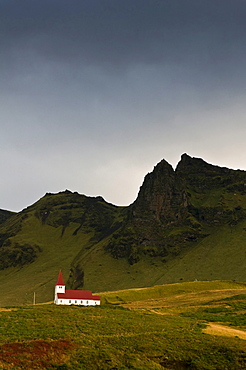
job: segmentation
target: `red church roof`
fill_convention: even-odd
[[[64,282],[62,274],[62,271],[60,270],[57,281],[56,285],[65,285]]]
[[[66,290],[66,292],[64,293],[57,293],[58,299],[69,299],[86,300],[99,300],[100,302],[100,297],[95,295],[94,294],[93,296],[91,291],[79,290]]]
[[[95,295],[94,294],[93,296],[91,291],[81,290],[66,290],[65,293],[57,293],[58,300],[59,299],[64,299],[83,300],[95,300],[100,301],[100,297]],[[61,286],[65,286],[62,274],[62,271],[60,270],[57,281],[56,285]]]

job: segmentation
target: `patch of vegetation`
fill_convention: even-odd
[[[32,340],[34,341],[22,342],[18,342],[8,343],[1,345],[0,360],[0,364],[4,364],[4,368],[9,369],[61,369],[59,370],[66,369],[68,365],[64,364],[64,360],[70,357],[69,354],[70,351],[73,347],[70,341],[64,340]]]
[[[8,242],[3,245],[0,249],[0,269],[4,269],[10,267],[14,267],[18,266],[21,267],[27,264],[34,262],[38,255],[41,251],[41,248],[37,245],[32,246],[26,243],[22,244],[17,243],[11,244],[10,240],[8,240]]]
[[[228,325],[236,326],[241,328],[246,329],[246,294],[239,294],[216,301],[211,302],[212,307],[204,307],[206,308],[200,307],[196,312],[190,313],[186,313],[182,314],[185,316],[194,317],[197,319],[202,320],[208,322],[217,322],[224,323]]]
[[[4,223],[6,220],[15,215],[15,212],[8,211],[6,210],[1,210],[0,208],[0,224]]]
[[[246,294],[237,294],[239,295],[230,296],[232,297],[227,297],[220,301],[237,301],[237,302],[241,300],[246,300]]]

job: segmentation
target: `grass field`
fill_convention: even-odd
[[[215,281],[207,282],[181,283],[142,289],[134,289],[116,292],[102,293],[102,305],[98,307],[55,306],[52,304],[3,308],[0,312],[0,369],[10,370],[31,369],[135,369],[181,369],[234,370],[246,368],[246,341],[240,338],[240,333],[246,332],[246,285],[234,282]],[[218,330],[221,328],[238,330],[229,336]],[[218,325],[217,330],[209,334],[207,330],[211,324]]]

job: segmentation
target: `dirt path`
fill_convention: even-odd
[[[207,327],[202,331],[208,334],[214,335],[225,336],[234,337],[238,337],[241,339],[242,339],[246,340],[246,331],[235,329],[225,326],[219,324],[209,323],[208,327]]]
[[[148,310],[144,309],[144,311],[146,311],[154,313],[160,315],[170,315],[174,316],[178,314],[176,314],[167,312],[161,312],[150,309]]]
[[[12,311],[17,309],[11,308],[0,308],[0,312],[5,311]]]

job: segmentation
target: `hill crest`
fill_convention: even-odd
[[[184,153],[175,169],[163,159],[145,177],[135,201],[129,206],[121,207],[108,203],[101,197],[90,197],[66,190],[56,194],[48,193],[32,205],[18,213],[0,210],[0,277],[8,276],[5,289],[11,289],[15,275],[24,280],[31,274],[37,275],[30,289],[40,290],[42,299],[49,299],[52,281],[61,267],[69,277],[67,282],[71,289],[86,288],[97,291],[149,286],[157,283],[176,282],[181,279],[188,281],[198,278],[207,279],[246,280],[245,265],[238,266],[244,255],[246,216],[246,172],[212,165],[199,158],[193,158]],[[230,261],[231,268],[226,268]]]

